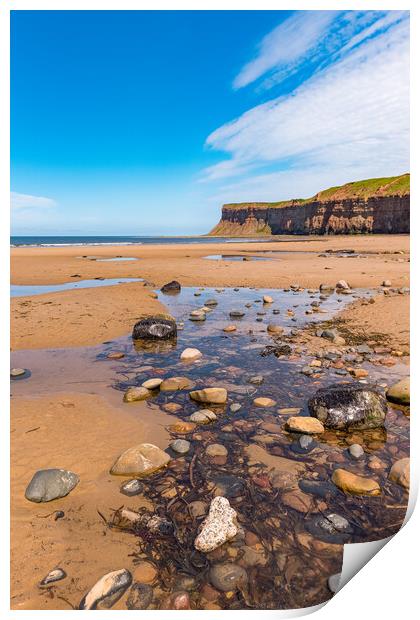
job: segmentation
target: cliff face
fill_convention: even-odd
[[[409,233],[410,198],[409,189],[409,175],[387,179],[369,180],[383,182],[377,187],[378,183],[368,186],[368,181],[351,184],[321,192],[311,199],[290,201],[279,203],[245,203],[224,205],[222,209],[222,218],[216,227],[211,231],[209,235],[230,235],[245,236],[259,234],[309,234],[394,233]]]

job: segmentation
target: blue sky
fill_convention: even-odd
[[[11,26],[11,97],[12,233],[17,234],[191,234],[207,232],[217,221],[223,201],[272,200],[309,196],[326,187],[355,179],[397,174],[409,170],[408,55],[409,25],[406,11],[296,11],[149,11],[14,11]]]

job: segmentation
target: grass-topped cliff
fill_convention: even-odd
[[[321,191],[311,198],[272,202],[231,203],[223,205],[221,220],[209,234],[240,236],[280,234],[337,234],[360,233],[409,233],[410,173],[394,177],[376,178],[352,182]]]

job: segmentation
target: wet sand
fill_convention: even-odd
[[[64,393],[61,383],[52,380],[47,393],[32,394],[29,382],[12,401],[11,470],[12,532],[11,603],[12,609],[69,609],[69,603],[80,600],[87,588],[108,571],[124,567],[134,545],[132,536],[116,531],[109,532],[98,515],[97,510],[109,515],[111,509],[123,505],[139,508],[139,497],[127,498],[119,493],[120,481],[109,475],[109,467],[121,451],[145,440],[166,449],[170,437],[164,426],[176,422],[176,418],[146,404],[122,405],[121,395],[105,385],[102,397],[97,386],[70,389]],[[136,320],[146,314],[165,311],[164,305],[154,297],[153,290],[176,278],[183,286],[251,286],[281,288],[298,281],[301,286],[317,288],[320,283],[345,279],[354,287],[378,287],[384,279],[390,279],[394,287],[409,286],[409,237],[386,237],[322,238],[288,243],[232,244],[74,248],[13,248],[12,253],[12,283],[17,284],[43,284],[67,282],[77,273],[81,279],[128,277],[141,277],[148,281],[98,288],[12,299],[12,349],[24,356],[26,350],[84,346],[97,344],[128,334]],[[392,347],[408,352],[409,296],[394,295],[386,297],[381,294],[375,297],[375,304],[362,305],[358,300],[340,314],[349,327],[367,333],[384,333]],[[81,480],[76,492],[60,500],[60,508],[66,516],[56,522],[52,516],[41,518],[56,510],[55,502],[37,505],[24,500],[24,489],[37,468],[62,467],[78,472]],[[204,260],[207,255],[283,249],[286,244],[288,253],[273,255],[273,261],[231,262]],[[37,583],[56,565],[62,568],[70,575],[59,585],[60,599],[38,588]],[[364,258],[317,257],[327,249],[341,249],[349,247],[365,254]],[[139,257],[138,261],[111,263],[78,258],[83,254],[105,257],[122,256]],[[124,597],[114,608],[125,608]]]

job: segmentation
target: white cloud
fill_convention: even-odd
[[[220,127],[207,138],[207,145],[228,154],[231,158],[207,169],[204,173],[208,179],[238,178],[237,188],[241,194],[244,188],[259,187],[261,199],[276,199],[309,195],[326,186],[346,181],[407,171],[409,167],[409,28],[407,14],[394,12],[391,16],[381,14],[374,23],[368,18],[364,31],[346,39],[347,49],[339,53],[336,61],[313,75],[292,92],[250,109],[239,118]],[[279,183],[275,196],[265,198],[265,182],[274,188],[273,183]],[[253,74],[248,70],[248,82],[259,73],[255,70]],[[256,190],[247,199],[257,199]],[[303,178],[311,180],[302,186]],[[231,194],[232,186],[224,194]]]
[[[34,209],[47,209],[56,206],[56,201],[50,198],[40,196],[36,196],[14,192],[11,192],[11,207],[13,210]]]

